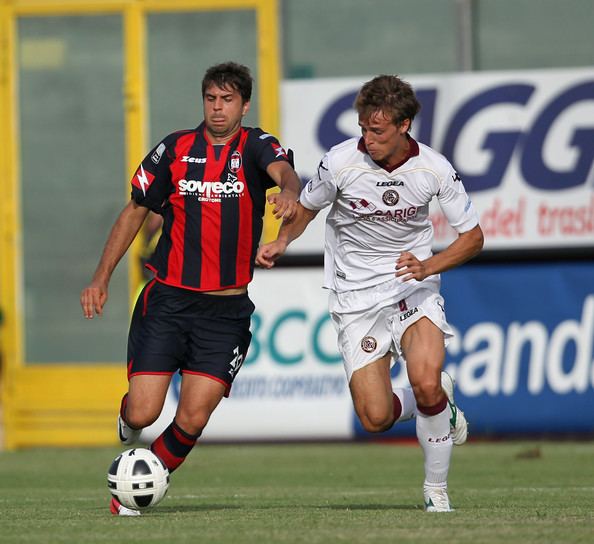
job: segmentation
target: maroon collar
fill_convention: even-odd
[[[405,163],[411,158],[419,155],[419,146],[417,142],[407,133],[407,137],[409,144],[409,150],[407,154],[402,161],[393,166],[389,168],[384,165],[384,164],[374,161],[379,166],[390,173],[401,166]],[[367,150],[362,137],[358,140],[357,149],[363,153],[368,154]]]

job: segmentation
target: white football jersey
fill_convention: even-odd
[[[324,156],[317,169],[317,173],[304,187],[300,196],[301,205],[311,210],[319,210],[331,205],[326,221],[325,260],[325,287],[340,292],[369,287],[394,279],[396,263],[401,252],[411,251],[420,261],[432,256],[433,227],[429,217],[429,203],[435,196],[451,226],[459,233],[468,231],[478,225],[478,216],[458,175],[445,157],[429,147],[410,139],[411,148],[408,159],[391,172],[376,164],[359,143],[359,138],[352,138],[334,147]],[[412,284],[419,284],[415,279],[403,284],[399,282],[403,292]],[[424,281],[439,281],[439,276],[431,276]]]

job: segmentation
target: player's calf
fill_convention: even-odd
[[[120,408],[120,412],[117,419],[118,433],[118,437],[122,444],[127,445],[134,444],[138,439],[142,429],[137,429],[130,426],[126,421],[126,413],[128,398],[127,392],[122,399]]]

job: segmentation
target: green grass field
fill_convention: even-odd
[[[0,543],[141,543],[290,543],[449,542],[478,544],[489,543],[542,543],[594,542],[594,442],[482,442],[456,448],[450,475],[450,497],[457,511],[449,514],[428,514],[422,511],[422,455],[418,446],[409,444],[221,445],[198,446],[173,477],[169,493],[160,505],[138,518],[113,517],[108,512],[107,467],[121,449],[43,449],[0,453]]]

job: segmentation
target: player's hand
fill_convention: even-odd
[[[275,241],[262,245],[258,249],[255,262],[259,266],[269,269],[273,267],[277,259],[285,253],[287,245],[284,241],[276,240]]]
[[[88,319],[92,319],[95,313],[100,316],[102,315],[104,306],[108,297],[108,292],[107,285],[99,282],[93,282],[81,292],[80,301],[84,317]]]
[[[401,277],[403,281],[409,281],[413,279],[421,281],[428,276],[424,262],[419,260],[411,252],[403,252],[399,257],[396,264],[396,276]]]
[[[278,219],[282,219],[288,221],[292,219],[295,215],[297,210],[297,195],[293,194],[289,191],[283,191],[273,193],[268,196],[267,199],[269,203],[274,206],[273,211],[273,215]]]

